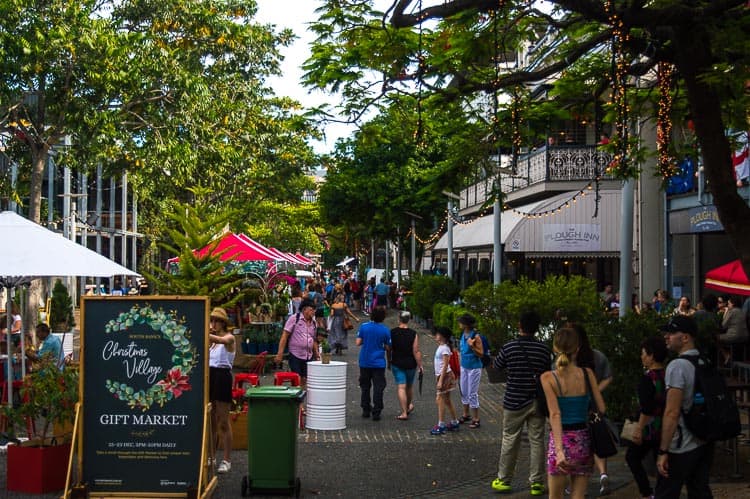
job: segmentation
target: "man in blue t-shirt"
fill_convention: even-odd
[[[382,277],[379,283],[375,286],[376,302],[376,306],[388,307],[388,294],[391,288],[387,285],[385,277]]]
[[[38,361],[45,357],[51,358],[56,367],[60,368],[63,364],[62,345],[60,338],[54,335],[50,334],[50,330],[48,324],[41,323],[36,326],[36,336],[40,344],[39,348],[36,353],[31,352],[27,352],[27,357],[33,361]]]
[[[376,307],[371,314],[371,321],[361,325],[356,338],[356,345],[361,347],[359,354],[359,364],[360,370],[359,383],[361,390],[361,406],[363,411],[362,416],[368,419],[371,414],[374,421],[380,420],[383,407],[383,393],[386,386],[385,370],[386,366],[386,352],[391,346],[391,338],[389,329],[382,324],[386,314],[385,308]],[[373,391],[372,402],[370,395],[371,387]]]

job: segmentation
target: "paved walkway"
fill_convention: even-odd
[[[502,385],[490,385],[485,377],[480,388],[481,428],[474,431],[463,426],[460,431],[440,436],[430,436],[429,430],[436,421],[433,357],[436,345],[425,329],[412,324],[420,333],[420,345],[424,355],[425,374],[422,394],[416,397],[415,410],[408,421],[399,421],[394,418],[399,413],[393,377],[388,372],[382,420],[377,422],[362,418],[359,403],[357,356],[359,351],[351,337],[349,350],[333,359],[347,362],[347,402],[346,429],[338,431],[303,430],[299,434],[297,473],[302,485],[301,497],[340,498],[415,498],[423,497],[468,498],[500,497],[488,486],[496,474],[501,443]],[[732,458],[724,450],[718,450],[716,455],[714,497],[750,497],[747,480],[729,482]],[[219,476],[219,485],[214,497],[219,499],[240,497],[242,477],[248,474],[247,451],[233,451],[233,467],[230,473]],[[640,496],[625,463],[623,450],[609,462],[609,470],[614,492],[610,497],[631,499]],[[526,442],[521,446],[513,493],[501,497],[530,497],[526,482],[528,471],[528,446]],[[6,493],[5,488],[5,455],[0,455],[0,497],[15,498],[57,498],[59,494],[39,496]],[[743,446],[741,463],[743,475],[750,478],[749,447]],[[598,490],[598,478],[591,478],[588,497],[596,497]],[[396,326],[396,313],[390,311],[385,325]],[[261,383],[271,385],[271,376],[266,374]],[[274,459],[274,449],[267,449],[268,459]],[[456,393],[453,400],[458,408],[460,400]]]

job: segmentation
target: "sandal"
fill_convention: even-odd
[[[410,414],[414,411],[414,405],[412,404],[410,404],[407,410],[407,415]]]
[[[469,424],[469,428],[472,429],[476,429],[480,428],[481,425],[480,420],[474,420]]]
[[[399,415],[395,417],[395,419],[401,421],[405,421],[409,419],[408,415],[406,416]]]
[[[470,422],[472,419],[470,415],[464,415],[460,417],[459,417],[458,421],[460,422],[458,423],[463,423]]]

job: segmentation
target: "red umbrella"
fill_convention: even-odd
[[[705,287],[727,293],[741,295],[750,295],[750,282],[741,264],[739,259],[718,267],[711,270],[706,273],[705,282]]]

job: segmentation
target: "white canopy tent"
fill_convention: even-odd
[[[7,242],[0,246],[0,285],[6,288],[7,303],[6,308],[8,322],[7,337],[7,345],[11,346],[11,290],[30,283],[33,278],[64,276],[110,277],[118,275],[127,276],[138,276],[139,274],[116,263],[111,260],[69,240],[11,211],[0,212],[0,239]],[[8,382],[8,404],[12,405],[12,387],[13,369],[10,357],[7,363],[6,379]],[[23,352],[24,334],[21,334],[21,347]],[[21,371],[25,370],[24,363]]]

